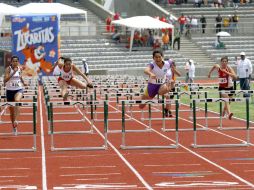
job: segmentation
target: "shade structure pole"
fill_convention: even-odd
[[[130,43],[130,47],[129,51],[131,52],[132,50],[133,42],[135,29],[133,28],[132,27],[131,32]]]

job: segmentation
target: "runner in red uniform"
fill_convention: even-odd
[[[209,79],[212,72],[217,69],[218,73],[219,83],[219,91],[234,90],[233,87],[233,79],[236,79],[237,77],[233,69],[229,66],[228,65],[228,58],[226,57],[222,57],[221,60],[221,65],[215,64],[209,72],[208,77]],[[225,102],[224,108],[222,113],[223,117],[225,114],[228,114],[228,117],[231,121],[233,114],[230,110],[230,107],[229,102]],[[228,98],[232,96],[232,94],[223,94],[222,92],[221,97],[224,98]]]

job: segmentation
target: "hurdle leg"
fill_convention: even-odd
[[[104,100],[104,147],[103,145],[104,149],[105,149],[109,148],[107,146],[108,139],[107,141],[108,137],[107,139],[108,127],[108,105]]]
[[[166,131],[165,124],[165,108],[164,110],[165,106],[163,102],[162,107],[162,119],[163,125],[162,130],[165,131]]]
[[[35,152],[37,148],[36,143],[36,122],[37,108],[35,103],[33,103],[33,147],[32,147],[34,150]]]
[[[151,129],[151,104],[148,105],[149,110],[148,114],[149,112],[149,129]]]
[[[220,121],[220,124],[219,129],[222,129],[222,103],[221,101],[219,106],[220,108],[219,113],[220,111],[220,119],[219,117]]]
[[[91,119],[90,123],[91,121],[90,128],[90,133],[91,133],[95,132],[93,131],[94,119],[94,111],[92,103],[90,107],[90,113],[91,111],[90,115],[91,113],[90,119]],[[85,120],[85,115],[83,112],[83,117]]]
[[[123,100],[122,105],[122,145],[120,147],[124,149],[126,147],[125,134],[125,103]]]
[[[175,121],[175,123],[176,127],[175,125],[176,133],[175,131],[176,135],[175,133],[176,137],[176,147],[180,146],[179,145],[179,136],[178,132],[179,126],[179,104],[178,100],[175,100],[175,111],[176,109],[175,114],[175,118],[176,116]]]
[[[54,134],[53,117],[53,105],[51,102],[49,108],[50,112],[49,110],[50,124],[50,130],[51,144],[51,151],[55,150],[54,149],[54,136],[53,138]]]
[[[249,100],[250,99],[246,98],[246,134],[247,132],[246,137],[246,141],[249,146],[250,143],[250,123],[249,108]]]
[[[193,111],[192,113],[193,117],[193,124],[194,138],[194,142],[192,146],[195,148],[197,147],[197,138],[196,123],[196,102],[197,101],[193,100],[193,105],[192,103],[193,109],[192,107]]]

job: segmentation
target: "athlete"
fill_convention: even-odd
[[[163,61],[163,54],[161,51],[157,50],[156,49],[153,53],[153,62],[150,63],[144,71],[145,74],[149,76],[148,83],[144,93],[141,98],[143,100],[149,100],[154,98],[157,94],[159,95],[163,95],[167,93],[171,90],[171,84],[166,82],[166,75],[171,66],[171,64],[167,61]],[[147,105],[145,104],[140,104],[139,106],[141,110],[142,109]]]
[[[220,65],[216,64],[212,67],[210,71],[209,70],[208,78],[210,78],[211,74],[214,70],[217,70],[218,72],[219,84],[219,91],[227,91],[234,90],[233,85],[233,79],[235,80],[237,77],[234,71],[228,64],[228,57],[222,57],[221,59],[221,63]],[[222,116],[228,115],[228,119],[232,119],[233,114],[230,110],[230,107],[229,102],[225,102],[224,108],[223,109]],[[232,97],[232,94],[226,94],[222,93],[221,96],[223,98],[228,98]]]
[[[170,83],[171,88],[170,92],[175,92],[175,86],[176,76],[181,76],[181,73],[176,69],[176,65],[174,61],[170,59],[168,62],[171,64],[171,68],[168,71],[166,75],[167,82]],[[166,104],[166,107],[164,111],[166,117],[172,117],[171,106],[171,104]],[[169,95],[171,96],[166,96],[166,99],[173,99],[174,97],[174,95]]]
[[[5,69],[4,84],[6,88],[6,94],[7,102],[20,102],[23,96],[23,86],[26,86],[26,84],[25,84],[21,74],[22,72],[22,70],[20,66],[19,59],[17,56],[12,56],[11,58],[11,62],[10,66]],[[17,118],[19,114],[19,107],[17,106],[11,106],[9,107],[10,111],[10,118],[12,123],[13,131],[14,134],[17,135],[17,127],[18,125]]]
[[[68,85],[78,87],[76,88],[84,89],[88,88],[86,87],[93,88],[93,86],[92,84],[86,75],[85,75],[73,64],[71,59],[69,58],[64,58],[64,63],[62,63],[57,61],[54,66],[52,70],[54,70],[55,67],[58,66],[60,70],[58,81],[59,85],[61,89],[61,94],[63,98],[64,101],[66,101],[68,96],[68,91],[67,89]],[[74,72],[81,76],[86,80],[87,84],[86,84],[79,80],[74,77]]]

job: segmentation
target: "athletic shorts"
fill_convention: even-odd
[[[219,87],[219,91],[232,91],[235,89],[232,87]],[[228,94],[229,97],[232,97],[234,95],[232,94]]]
[[[148,84],[145,91],[145,95],[151,97],[149,98],[153,98],[158,94],[161,84],[156,84],[148,83]]]
[[[70,84],[70,83],[72,79],[72,77],[70,80],[66,81],[62,78],[60,76],[58,79],[58,83],[62,80],[64,80],[69,86]]]
[[[22,93],[23,95],[23,89],[18,89],[20,90],[6,90],[6,97],[8,102],[12,102],[15,101],[15,95],[18,93]]]

